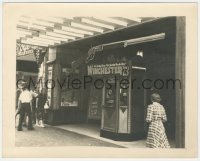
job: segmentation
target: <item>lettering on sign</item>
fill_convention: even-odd
[[[129,74],[129,66],[128,66],[124,63],[116,63],[118,64],[113,64],[97,65],[89,65],[87,66],[88,74],[89,75],[107,75],[114,74],[112,75],[118,74],[124,76],[128,76]]]

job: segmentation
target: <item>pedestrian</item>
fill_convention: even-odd
[[[35,124],[36,124],[36,97],[33,97],[32,102],[31,106],[32,104],[32,123]],[[36,93],[37,94],[36,90],[32,88],[31,91],[31,93],[34,93],[32,94]]]
[[[150,123],[149,124],[149,127],[147,137],[146,146],[150,148],[170,148],[170,146],[166,135],[165,130],[163,123],[167,121],[167,117],[163,105],[160,104],[161,98],[159,94],[157,93],[153,93],[151,96],[151,98],[152,104],[148,106],[147,111],[147,115],[146,122]]]
[[[19,97],[18,104],[19,113],[20,117],[19,115],[18,131],[22,131],[22,124],[24,120],[26,114],[28,118],[28,127],[27,125],[28,130],[32,130],[33,129],[32,122],[31,114],[32,108],[31,110],[32,101],[33,97],[35,97],[38,95],[35,93],[33,93],[28,90],[27,82],[22,82],[22,91]]]
[[[36,126],[42,127],[46,127],[44,125],[44,106],[46,102],[47,104],[47,96],[45,92],[45,88],[42,88],[41,92],[39,93],[37,98],[36,99],[36,107],[37,115],[36,122]]]

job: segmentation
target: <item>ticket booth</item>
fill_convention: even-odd
[[[142,86],[142,80],[144,79],[145,75],[146,68],[139,66],[134,66],[130,60],[128,63],[126,63],[102,64],[88,65],[88,75],[92,75],[97,81],[92,85],[97,86],[94,88],[98,88],[102,87],[102,91],[101,95],[102,95],[100,104],[101,108],[101,123],[100,136],[102,137],[109,138],[115,140],[127,141],[139,139],[143,138],[145,133],[146,128],[145,121],[145,113],[146,115],[145,106],[145,91]],[[102,84],[97,87],[98,84]]]

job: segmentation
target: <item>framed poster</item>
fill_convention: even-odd
[[[100,120],[101,118],[101,112],[102,108],[101,110],[102,94],[102,89],[97,89],[94,87],[91,88],[90,97],[89,104],[88,115],[88,119],[93,119]]]

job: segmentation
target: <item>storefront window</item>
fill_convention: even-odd
[[[82,89],[74,89],[76,88],[72,87],[72,83],[71,82],[76,79],[79,79],[79,71],[77,70],[72,72],[71,68],[63,68],[62,71],[62,78],[61,83],[62,81],[63,85],[61,89],[61,107],[77,107],[79,104],[80,94],[80,90]],[[63,83],[64,82],[66,83]]]

